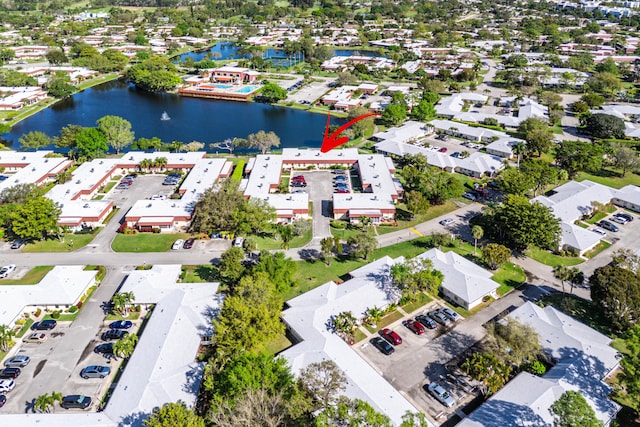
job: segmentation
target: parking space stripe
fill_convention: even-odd
[[[411,227],[410,230],[419,236],[423,237],[423,234],[418,231],[418,230],[413,227]]]

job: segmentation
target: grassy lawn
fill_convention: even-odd
[[[105,319],[105,320],[109,321],[118,320],[128,320],[132,321],[137,320],[140,316],[140,312],[129,312],[128,316],[125,317],[119,314],[108,314]]]
[[[0,285],[32,285],[40,282],[47,273],[52,270],[54,266],[37,266],[28,271],[22,278],[18,279],[0,279]]]
[[[367,338],[367,335],[359,328],[355,330],[354,335],[354,340],[356,343],[362,341]]]
[[[270,235],[259,236],[253,235],[249,237],[254,240],[257,244],[259,250],[267,250],[282,249],[282,243],[278,235],[278,238],[274,238],[274,236]],[[303,246],[309,243],[312,239],[312,231],[311,226],[301,236],[297,236],[291,240],[290,244],[290,248],[298,248]]]
[[[417,294],[417,301],[413,302],[403,305],[402,308],[405,312],[410,313],[422,307],[432,301],[432,297],[423,292]]]
[[[615,338],[613,332],[610,327],[610,322],[603,316],[601,311],[597,309],[591,301],[585,300],[574,295],[565,294],[564,299],[565,303],[563,305],[563,295],[558,293],[554,293],[541,300],[540,304],[544,306],[549,305],[575,318],[579,321],[589,326],[610,337]]]
[[[445,305],[455,311],[463,317],[468,318],[472,316],[488,306],[495,301],[492,297],[490,300],[482,303],[470,310],[464,308],[450,303],[445,300]]]
[[[119,210],[119,208],[114,208],[116,209],[112,209],[111,211],[104,220],[103,223],[105,225],[109,223],[114,216],[116,215]]]
[[[608,241],[601,240],[599,244],[592,250],[584,254],[587,258],[592,258],[594,257],[604,250],[611,246],[611,243],[607,242]]]
[[[602,212],[599,212],[595,214],[590,218],[586,220],[585,221],[585,222],[592,225],[601,220],[605,218],[606,218],[607,214]]]
[[[423,214],[415,215],[415,218],[411,220],[397,220],[398,226],[382,226],[378,227],[378,234],[384,234],[392,232],[411,227],[438,217],[444,215],[457,209],[459,207],[452,201],[448,200],[443,205],[433,206],[429,208],[427,212]],[[406,206],[403,204],[397,204],[397,210],[406,210]]]
[[[238,159],[235,165],[235,167],[233,172],[231,176],[231,179],[239,181],[241,180],[243,175],[244,169],[246,162],[244,159]]]
[[[640,185],[640,175],[630,172],[627,173],[625,177],[621,177],[619,173],[606,169],[597,175],[590,174],[583,172],[578,173],[576,181],[589,180],[618,189],[628,185]]]
[[[182,270],[181,281],[185,283],[200,283],[213,282],[219,280],[218,275],[217,268],[212,265],[208,264],[206,265],[183,265]]]
[[[102,228],[96,228],[90,233],[80,234],[68,233],[64,233],[62,240],[55,238],[40,241],[30,242],[21,250],[24,252],[70,252],[84,247],[91,242],[101,229]]]
[[[105,193],[109,193],[118,182],[116,181],[109,181],[105,186],[103,191],[101,192]]]
[[[17,338],[22,338],[27,331],[29,331],[29,330],[31,326],[34,322],[34,320],[30,318],[28,318],[25,323],[20,330],[20,331],[17,332],[16,337]]]
[[[400,319],[405,316],[399,311],[394,309],[394,311],[386,315],[377,323],[376,328],[374,328],[369,325],[365,325],[365,327],[369,332],[374,333],[378,330],[382,329],[394,322]]]
[[[274,340],[270,341],[266,344],[264,349],[267,354],[271,355],[275,355],[291,346],[292,344],[290,340],[283,334],[279,334]]]
[[[500,268],[492,278],[495,281],[500,284],[500,286],[497,291],[498,295],[502,296],[506,294],[524,283],[526,279],[526,275],[520,267],[512,263],[507,263]]]
[[[116,252],[161,252],[168,251],[176,240],[181,239],[186,239],[191,236],[186,233],[160,234],[150,233],[140,233],[131,235],[117,234],[112,244],[112,249]]]
[[[548,265],[554,267],[559,265],[570,266],[574,266],[582,263],[585,261],[581,258],[577,257],[567,257],[556,255],[548,251],[538,248],[534,247],[527,251],[526,255],[539,262],[543,264]]]
[[[68,321],[73,322],[76,318],[79,312],[77,312],[72,314],[70,313],[62,313],[55,319],[50,315],[52,314],[46,314],[43,318],[43,320],[51,320],[64,321]]]

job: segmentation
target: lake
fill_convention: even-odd
[[[195,63],[202,60],[204,60],[208,52],[217,53],[221,56],[211,59],[218,60],[226,60],[233,59],[248,58],[248,55],[241,55],[237,53],[240,47],[233,43],[229,42],[219,42],[207,50],[195,52],[189,52],[181,55],[173,59],[183,61],[188,57],[191,57]],[[385,56],[375,51],[360,51],[356,49],[341,49],[339,50],[334,50],[334,56],[349,56],[356,55],[372,57],[380,57]],[[283,51],[279,49],[267,48],[264,52],[264,59],[287,57],[286,56]]]
[[[25,133],[32,131],[41,131],[52,137],[58,135],[61,128],[69,124],[75,124],[88,127],[96,126],[96,120],[106,115],[117,115],[131,122],[136,138],[157,136],[165,142],[178,141],[187,143],[193,141],[204,142],[207,149],[209,143],[222,141],[228,138],[243,137],[261,130],[274,132],[281,138],[281,148],[296,147],[319,148],[321,144],[327,117],[321,114],[251,102],[238,102],[182,97],[175,94],[154,94],[139,90],[124,81],[116,80],[80,92],[16,124],[10,133],[2,135],[6,140],[13,143],[12,148],[19,149],[18,139]],[[345,121],[332,118],[332,124],[341,124]],[[165,111],[171,120],[161,120]]]

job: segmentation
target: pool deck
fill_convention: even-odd
[[[254,90],[245,93],[237,92],[237,88],[245,87],[247,86],[233,86],[233,89],[226,89],[217,87],[212,84],[200,84],[202,85],[197,85],[181,87],[178,91],[179,95],[184,96],[217,99],[240,101],[248,101],[259,88],[257,85]]]

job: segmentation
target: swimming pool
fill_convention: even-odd
[[[234,92],[241,93],[249,93],[254,91],[258,89],[258,86],[244,86],[239,88]]]
[[[234,85],[220,84],[213,84],[213,86],[219,89],[231,89],[233,86]]]

